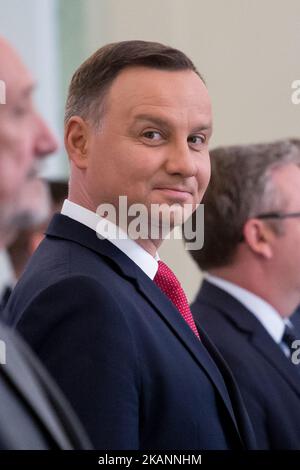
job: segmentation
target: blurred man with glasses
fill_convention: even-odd
[[[287,140],[266,144],[235,146],[215,149],[211,152],[212,176],[210,184],[203,201],[205,205],[205,236],[204,249],[190,253],[204,273],[204,281],[192,306],[194,317],[209,334],[231,368],[238,382],[252,422],[260,449],[300,449],[300,377],[299,356],[300,335],[289,318],[300,301],[300,141]]]

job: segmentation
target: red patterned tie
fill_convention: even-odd
[[[175,275],[169,267],[162,261],[158,261],[158,270],[154,278],[154,282],[165,294],[173,303],[192,330],[200,340],[199,336],[189,305],[185,293],[179,281]]]

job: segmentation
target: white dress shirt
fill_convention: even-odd
[[[290,354],[288,347],[282,343],[282,338],[286,324],[292,325],[288,320],[284,320],[274,308],[270,304],[260,297],[249,291],[233,283],[205,272],[204,276],[207,281],[223,290],[231,295],[247,308],[257,319],[262,325],[273,339],[281,348],[288,357]]]
[[[158,263],[159,257],[157,253],[154,257],[140,246],[137,242],[129,238],[125,231],[123,231],[120,227],[116,227],[113,223],[103,218],[96,213],[88,209],[66,199],[64,202],[61,212],[64,215],[88,227],[96,232],[95,236],[106,238],[113,244],[130,258],[135,264],[139,266],[150,279],[153,280],[158,269]],[[118,231],[118,237],[112,238],[109,234],[117,233]]]

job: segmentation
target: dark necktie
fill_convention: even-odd
[[[188,302],[187,298],[183,289],[179,281],[175,275],[172,271],[166,264],[161,261],[158,261],[158,270],[154,278],[154,282],[171,301],[173,303],[192,330],[196,336],[200,339]]]
[[[297,333],[294,327],[292,326],[291,328],[289,325],[285,325],[285,329],[283,334],[282,341],[290,350],[291,351],[293,351],[292,345],[295,340],[300,340],[300,337]]]

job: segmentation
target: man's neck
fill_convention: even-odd
[[[155,257],[158,249],[162,243],[163,239],[152,239],[148,238],[146,239],[142,238],[138,238],[133,240],[142,247],[146,251],[154,257]],[[92,202],[87,200],[83,201],[82,198],[75,197],[75,195],[69,195],[68,200],[95,213],[97,212],[97,208]],[[118,214],[116,209],[116,220],[112,221],[113,220],[109,220],[117,225],[118,218]],[[128,227],[120,226],[126,233],[128,233]],[[129,224],[131,221],[128,217]]]
[[[147,238],[132,238],[134,242],[135,242],[144,250],[152,256],[155,257],[157,253],[157,251],[161,244],[163,240],[159,238],[155,239]],[[68,201],[75,204],[96,214],[97,214],[97,209],[93,204],[84,202],[81,198],[71,197],[69,194]],[[108,214],[107,218],[114,226],[118,226],[123,232],[127,233],[128,238],[130,238],[130,232],[127,226],[122,225],[118,225],[118,215],[116,210],[115,218],[111,219]],[[131,220],[129,217],[128,222],[130,225]]]
[[[156,253],[162,242],[161,240],[141,239],[137,239],[136,242],[138,244],[146,251],[154,257],[155,257]]]

